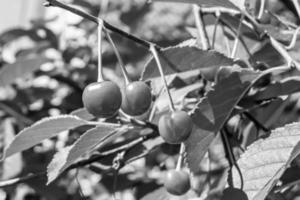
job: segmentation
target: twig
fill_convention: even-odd
[[[265,9],[265,5],[266,1],[265,0],[261,0],[260,5],[259,13],[258,14],[257,19],[261,19]]]
[[[108,40],[109,40],[110,43],[116,56],[118,61],[124,77],[125,81],[125,83],[126,85],[130,83],[130,81],[128,73],[126,69],[122,58],[112,38],[111,37],[109,32],[105,29],[104,30],[106,35]]]
[[[98,57],[98,74],[97,81],[100,82],[104,80],[103,74],[102,57],[102,36],[103,26],[103,22],[100,18],[98,21],[97,31],[98,41],[98,47],[97,45],[98,53],[97,51]]]
[[[220,21],[220,16],[222,14],[218,11],[216,11],[215,15],[216,19],[215,21],[213,33],[212,44],[212,49],[213,49],[215,48],[216,36],[218,26]]]
[[[272,45],[281,55],[286,61],[288,65],[288,66],[292,66],[294,65],[297,69],[298,70],[300,71],[300,64],[293,59],[289,54],[285,48],[284,50],[284,48],[278,41],[273,38],[274,37],[269,36],[270,40],[270,41]]]
[[[201,8],[197,5],[193,5],[193,12],[197,29],[198,31],[199,39],[200,39],[203,50],[207,50],[209,49],[209,45],[208,38],[207,38],[205,33],[205,29],[202,17]]]
[[[292,0],[292,1],[294,5],[299,18],[300,18],[300,6],[298,0]]]
[[[244,16],[246,15],[242,14],[240,20],[236,35],[235,42],[234,40],[234,44],[231,54],[231,58],[234,58],[236,54],[237,49],[240,39],[241,30],[244,18],[246,17]]]
[[[241,182],[241,188],[242,190],[244,185],[243,180],[243,176],[239,167],[237,163],[233,152],[232,149],[231,145],[230,145],[226,131],[226,129],[224,129],[219,132],[221,132],[221,136],[226,154],[228,158],[230,166],[229,176],[229,186],[233,187],[232,176],[232,167],[234,166],[237,170],[239,174]]]
[[[156,49],[161,49],[160,47],[150,42],[137,37],[118,28],[110,24],[104,20],[103,21],[103,26],[107,29],[118,34],[135,42],[148,49],[149,49],[151,45],[154,45]],[[98,24],[99,21],[98,18],[91,15],[85,12],[73,7],[66,4],[60,2],[56,0],[45,0],[48,2],[44,4],[44,5],[48,7],[50,6],[57,7],[67,10],[73,13],[91,21],[97,24]]]
[[[174,104],[172,98],[172,97],[168,88],[168,86],[163,70],[158,54],[157,49],[156,51],[155,46],[151,46],[150,49],[150,50],[152,53],[157,65],[158,69],[160,73],[161,78],[163,83],[169,99],[169,105],[171,110],[174,111],[175,109]]]
[[[46,172],[40,172],[42,173],[30,174],[29,174],[25,176],[21,177],[8,180],[2,181],[0,183],[0,188],[8,187],[9,186],[14,185],[25,182],[29,180],[31,180],[38,177],[46,175]]]

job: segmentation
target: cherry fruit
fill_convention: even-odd
[[[172,170],[168,171],[165,177],[164,184],[164,186],[169,193],[175,195],[182,195],[186,193],[190,188],[190,180],[189,175],[187,172],[180,170]]]
[[[144,113],[150,108],[152,100],[152,97],[151,90],[147,84],[141,81],[136,81],[129,83],[123,91],[123,99],[121,108],[125,113],[129,115],[134,116],[140,115]]]
[[[230,188],[226,188],[223,192],[223,196],[222,194],[221,200],[248,200],[247,194],[243,191],[242,190],[237,188],[229,187]]]
[[[158,124],[159,132],[160,134],[167,143],[174,144],[178,144],[185,141],[189,136],[191,132],[193,127],[193,123],[191,118],[190,117],[186,112],[182,111],[175,111],[170,115],[163,115],[160,119]]]
[[[97,117],[103,117],[105,118],[110,117],[116,113],[121,106],[122,100],[122,95],[120,89],[116,83],[109,81],[103,81],[101,82],[95,82],[88,85],[84,90],[82,97],[83,103],[85,108],[92,114]]]

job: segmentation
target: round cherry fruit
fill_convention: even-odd
[[[245,192],[240,189],[235,188],[231,187],[227,188],[223,191],[223,194],[221,200],[230,200],[234,199],[243,200],[248,200],[248,198]]]
[[[193,123],[191,118],[190,117],[186,112],[182,111],[175,111],[170,115],[163,115],[159,120],[158,126],[160,135],[161,135],[166,142],[172,144],[178,144],[186,140],[189,136],[191,132],[193,127]]]
[[[105,118],[110,117],[116,113],[120,107],[122,102],[122,95],[120,89],[116,83],[109,81],[104,81],[102,82],[97,82],[89,84],[84,90],[82,97],[83,103],[85,108],[92,114],[97,117],[103,117]]]
[[[182,195],[186,193],[190,188],[190,180],[188,172],[176,170],[171,170],[169,171],[168,171],[165,177],[164,184],[164,186],[169,193],[175,195]]]
[[[141,81],[136,81],[129,83],[123,91],[123,99],[121,108],[125,113],[129,115],[134,116],[140,115],[144,113],[150,108],[152,100],[152,97],[151,90],[147,84]]]

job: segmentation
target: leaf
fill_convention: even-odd
[[[170,200],[170,196],[166,191],[164,187],[161,187],[157,189],[151,192],[150,192],[146,195],[139,199],[142,200],[155,200],[153,199],[158,200]]]
[[[174,47],[170,47],[165,49],[161,51],[159,55],[161,63],[164,68],[165,76],[170,74],[183,72],[196,69],[203,69],[214,68],[216,72],[220,66],[230,66],[234,64],[234,59],[229,58],[222,54],[212,50],[205,51],[193,46],[188,46],[185,44],[181,44]],[[159,72],[156,64],[152,56],[146,65],[142,75],[142,79],[145,80],[159,76]]]
[[[191,114],[193,121],[196,126],[188,139],[184,143],[186,147],[187,161],[189,168],[193,173],[197,173],[201,162],[210,145],[221,128],[237,104],[249,89],[259,74],[259,73],[241,68],[239,73],[235,68],[232,73],[228,74],[229,67],[219,69],[219,75],[218,82],[197,105],[196,109]]]
[[[289,77],[277,82],[273,83],[269,85],[265,88],[261,90],[260,90],[251,97],[252,98],[253,98],[257,101],[269,99],[285,95],[289,95],[293,93],[298,92],[300,91],[300,78],[299,76],[295,76],[293,77]]]
[[[189,93],[198,89],[204,84],[200,83],[195,83],[190,85],[189,85],[176,90],[170,90],[170,93],[172,97],[173,101],[174,104],[176,105],[182,102],[183,100]],[[165,110],[169,106],[169,102],[166,91],[164,93],[159,96],[155,103],[158,110],[159,111]]]
[[[73,115],[82,119],[89,121],[95,118],[95,117],[86,110],[86,108],[80,108],[78,109],[77,109],[71,112],[70,115]]]
[[[153,0],[151,1],[158,2],[168,2],[181,3],[196,4],[202,7],[223,7],[233,9],[238,9],[238,7],[244,7],[242,5],[244,1],[244,0],[207,0]]]
[[[2,46],[12,41],[24,36],[29,36],[29,31],[21,28],[16,28],[14,29],[13,29],[6,31],[2,33],[1,32],[0,39],[0,45]]]
[[[243,175],[244,185],[244,190],[247,194],[250,200],[263,200],[275,185],[280,177],[289,166],[293,159],[300,153],[299,149],[300,133],[300,123],[292,123],[280,128],[278,128],[272,131],[270,137],[263,139],[258,140],[248,147],[245,153],[241,157],[238,161],[239,166]],[[238,173],[234,169],[233,174],[234,185],[237,187],[240,185],[240,179]]]
[[[51,183],[54,180],[66,169],[78,159],[85,154],[90,152],[101,147],[113,138],[120,135],[129,130],[128,127],[116,128],[116,126],[106,125],[101,125],[89,130],[82,135],[72,146],[65,148],[62,152],[58,152],[54,157],[54,158],[48,166],[47,172],[48,176],[48,180],[47,184]]]
[[[63,131],[77,127],[83,125],[88,124],[88,122],[77,117],[68,115],[60,115],[62,116],[51,117],[42,119],[31,126],[22,130],[6,148],[3,159],[21,151],[22,151],[27,149],[41,142],[42,140],[50,138],[55,136],[59,133]]]
[[[7,85],[11,84],[18,78],[20,78],[30,74],[39,69],[42,64],[47,63],[48,59],[44,57],[35,57],[33,58],[22,58],[18,59],[15,63],[11,64],[7,64],[0,69],[0,87],[3,87]]]

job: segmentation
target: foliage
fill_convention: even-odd
[[[299,107],[299,44],[298,40],[300,8],[298,1],[267,0],[263,6],[262,1],[212,0],[154,0],[150,2],[134,1],[82,1],[74,0],[69,3],[76,6],[74,11],[85,18],[76,19],[76,15],[69,15],[72,7],[62,6],[57,0],[47,0],[50,12],[59,12],[55,18],[33,20],[31,28],[14,28],[0,34],[0,146],[1,150],[0,176],[0,193],[11,199],[81,199],[83,195],[89,199],[109,199],[114,197],[122,199],[170,199],[211,200],[227,199],[223,194],[224,189],[229,187],[242,188],[238,192],[244,191],[249,200],[278,199],[298,199],[300,195],[299,184]],[[123,64],[132,81],[142,80],[151,88],[153,97],[151,106],[147,112],[138,116],[130,116],[121,110],[107,118],[96,118],[83,107],[82,92],[86,86],[98,80],[100,58],[104,79],[116,82],[122,90],[125,83]],[[172,108],[188,112],[193,122],[192,132],[182,145],[166,143],[160,136],[158,122],[162,115],[169,114]],[[175,167],[190,172],[191,190],[182,196],[173,196],[163,187],[164,174]],[[102,54],[97,43],[97,27],[102,22],[90,16],[99,16],[103,20]],[[111,44],[110,35],[117,48]],[[158,65],[162,64],[164,76]],[[163,83],[166,78],[167,89]]]

